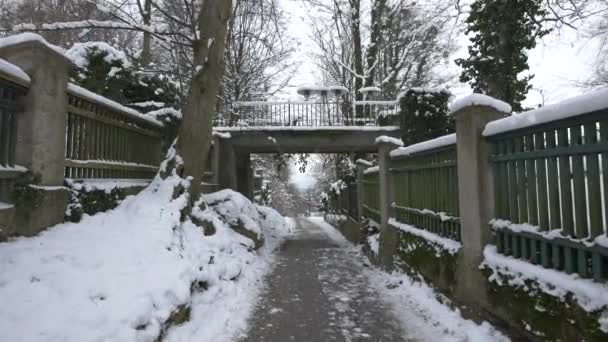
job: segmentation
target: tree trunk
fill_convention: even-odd
[[[383,28],[382,21],[386,4],[386,0],[374,0],[372,5],[371,16],[371,22],[370,43],[366,53],[367,67],[367,76],[365,80],[365,86],[368,87],[374,85],[375,74],[375,70],[377,66],[377,61],[380,42]]]
[[[353,39],[354,68],[356,74],[354,84],[355,100],[362,100],[362,94],[358,91],[363,85],[363,81],[360,76],[364,75],[363,64],[363,58],[361,42],[360,21],[360,0],[350,0],[351,14],[351,31]],[[357,106],[356,117],[361,117],[361,108]]]
[[[179,130],[177,147],[178,153],[183,159],[183,167],[182,178],[191,177],[190,198],[191,204],[200,197],[202,177],[207,165],[208,157],[212,139],[212,120],[215,107],[216,97],[224,70],[224,52],[227,23],[229,17],[232,0],[203,0],[198,18],[198,26],[199,36],[193,47],[195,71],[191,83],[189,94],[183,112],[183,120]]]
[[[150,32],[144,31],[143,35],[142,58],[141,58],[143,66],[148,66],[151,62],[151,42],[152,40]],[[142,13],[142,17],[144,25],[150,26],[151,22],[152,12],[151,14],[152,8],[152,4],[151,0],[145,0],[144,8],[144,12]]]

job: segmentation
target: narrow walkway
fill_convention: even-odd
[[[332,234],[328,234],[315,224],[305,219],[297,219],[297,234],[290,240],[286,241],[278,253],[275,268],[266,280],[267,286],[249,323],[251,328],[243,342],[269,342],[380,341],[411,341],[402,330],[400,325],[387,306],[372,289],[362,271],[363,265],[356,261],[355,252],[342,243]]]

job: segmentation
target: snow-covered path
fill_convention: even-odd
[[[348,242],[335,228],[324,222],[320,216],[306,219],[297,219],[297,230],[293,237],[285,242],[277,254],[274,269],[266,280],[266,287],[262,292],[255,310],[248,324],[250,330],[242,337],[241,342],[330,341],[366,341],[373,342],[430,341],[453,342],[460,341],[477,342],[510,341],[488,323],[479,324],[462,318],[459,312],[438,302],[434,291],[423,283],[414,282],[404,274],[388,274],[370,265],[359,249]]]
[[[274,270],[267,280],[268,284],[253,315],[249,325],[251,329],[242,341],[263,341],[267,342],[300,341],[406,341],[413,340],[408,337],[391,311],[368,284],[368,280],[362,271],[363,266],[355,260],[354,250],[346,247],[342,237],[308,220],[298,219],[297,232],[293,239],[287,241],[278,253]]]

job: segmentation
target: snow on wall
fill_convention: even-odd
[[[510,131],[568,118],[608,108],[608,89],[604,89],[572,98],[555,104],[549,105],[488,123],[483,132],[483,136],[490,136]]]
[[[12,46],[21,44],[27,42],[37,42],[41,43],[50,49],[63,56],[68,59],[70,58],[65,54],[65,52],[62,48],[49,43],[41,36],[37,34],[29,32],[26,32],[18,34],[9,36],[4,38],[0,38],[0,49]]]
[[[405,147],[400,147],[391,151],[389,157],[394,158],[402,156],[406,156],[420,152],[435,149],[437,148],[451,145],[456,144],[456,133],[443,136],[433,139],[412,145]]]
[[[466,107],[471,106],[486,106],[491,107],[501,112],[507,113],[511,113],[512,109],[510,105],[505,102],[491,97],[486,95],[474,93],[456,101],[450,105],[450,112],[453,113],[457,112]]]
[[[406,224],[399,222],[393,218],[389,218],[388,224],[398,229],[416,236],[421,238],[429,242],[435,249],[438,254],[442,252],[442,251],[446,251],[451,254],[455,254],[462,248],[462,244],[460,242],[447,238],[442,237],[426,230],[420,229],[411,225]]]
[[[15,65],[8,62],[3,59],[0,58],[0,74],[4,73],[5,74],[18,80],[22,81],[26,83],[30,83],[30,78],[22,69]]]
[[[498,253],[495,246],[490,245],[485,247],[484,252],[484,260],[480,267],[487,267],[494,272],[488,279],[501,285],[505,282],[512,286],[527,288],[526,280],[531,280],[538,283],[540,291],[563,300],[567,294],[571,293],[573,297],[582,308],[588,312],[604,310],[599,321],[601,330],[608,333],[608,285],[597,283],[589,279],[584,279],[574,274],[567,274],[563,272],[551,269],[547,269],[509,256],[505,256]],[[507,277],[501,277],[501,275],[507,275]]]
[[[375,139],[375,144],[388,143],[390,143],[396,146],[400,146],[400,147],[404,145],[403,141],[400,139],[388,136],[382,135],[384,136],[380,136]]]

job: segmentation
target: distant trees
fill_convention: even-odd
[[[360,95],[356,91],[363,86],[380,86],[384,98],[393,99],[402,91],[410,87],[423,86],[435,86],[443,83],[450,77],[437,71],[436,67],[446,63],[453,47],[451,39],[452,28],[449,24],[454,22],[453,3],[443,1],[409,2],[394,0],[373,0],[369,11],[363,9],[361,0],[308,0],[316,14],[310,18],[313,30],[313,38],[320,51],[315,56],[318,67],[322,70],[327,83],[336,83],[345,86],[360,99]]]
[[[461,82],[469,82],[474,90],[502,100],[510,104],[515,112],[523,111],[521,104],[532,85],[528,84],[534,75],[526,75],[522,77],[521,73],[529,69],[527,51],[535,47],[537,40],[547,34],[549,30],[543,28],[542,22],[547,13],[543,7],[542,0],[476,0],[471,6],[470,14],[466,20],[467,26],[466,32],[473,34],[469,48],[469,57],[456,60],[457,64],[463,68],[460,78]]]

